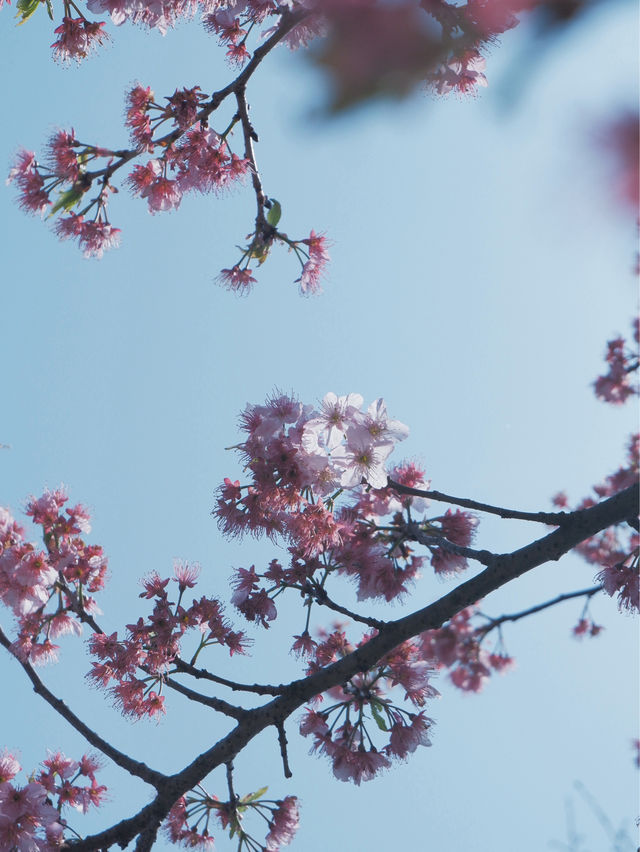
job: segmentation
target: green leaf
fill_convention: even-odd
[[[277,226],[279,222],[281,217],[282,211],[280,203],[276,200],[271,200],[271,206],[267,214],[267,223],[273,227]]]
[[[51,21],[55,20],[54,19],[53,11],[53,7],[51,1],[52,0],[46,0],[46,6],[48,15]]]
[[[240,804],[246,804],[257,800],[263,797],[268,790],[268,786],[266,786],[253,793],[247,795],[240,799]]]
[[[372,715],[378,727],[382,731],[388,731],[387,725],[384,720],[376,703],[372,702],[370,706]]]
[[[18,24],[22,24],[32,16],[40,5],[40,0],[17,0],[16,8],[18,15],[22,17]]]
[[[77,184],[74,184],[70,189],[60,193],[58,198],[51,208],[50,215],[53,215],[60,210],[69,211],[72,207],[76,205],[83,195],[85,190]]]

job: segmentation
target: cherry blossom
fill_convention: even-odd
[[[638,350],[638,319],[636,318],[634,325],[634,335],[635,351],[629,346],[624,338],[618,337],[608,342],[605,359],[609,368],[607,373],[597,378],[594,384],[594,390],[597,397],[605,402],[620,405],[625,403],[630,396],[637,395],[639,391],[637,379],[633,374],[637,372],[640,362],[640,354]]]
[[[43,769],[31,775],[29,782],[23,788],[12,783],[21,768],[14,756],[6,750],[0,758],[0,849],[43,850],[48,852],[61,847],[68,822],[61,815],[62,808],[71,807],[85,814],[91,806],[97,807],[102,803],[107,788],[98,784],[95,774],[102,764],[95,756],[85,754],[78,763],[59,752],[51,753],[42,763]],[[82,783],[84,777],[89,783]]]
[[[300,734],[313,737],[312,750],[330,758],[335,777],[343,781],[351,781],[357,785],[373,778],[381,771],[390,767],[393,759],[405,760],[419,745],[430,746],[429,730],[433,723],[422,711],[416,714],[395,703],[391,693],[394,687],[404,688],[404,699],[421,708],[427,699],[439,695],[430,682],[434,669],[424,660],[420,659],[420,647],[415,643],[405,641],[372,669],[329,691],[328,696],[322,698],[322,709],[308,707],[300,724]],[[347,641],[345,633],[336,629],[317,644],[308,670],[312,672],[352,652],[355,648]],[[370,635],[358,643],[364,645]]]
[[[264,798],[267,787],[241,797],[237,796],[229,801],[222,801],[216,796],[210,794],[200,785],[186,796],[182,796],[173,806],[164,825],[164,832],[171,842],[189,848],[210,849],[214,847],[214,837],[211,831],[218,827],[236,836],[239,841],[238,849],[256,850],[263,849],[269,852],[276,852],[293,840],[299,824],[299,812],[297,798],[290,795],[281,800],[269,800]],[[254,834],[248,831],[247,821],[259,815],[267,822],[269,829],[263,844],[258,842]],[[256,825],[263,826],[263,820]]]

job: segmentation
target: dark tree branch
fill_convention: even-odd
[[[233,777],[233,770],[234,768],[233,763],[231,760],[226,763],[226,776],[229,795],[229,802],[232,806],[238,801],[238,797],[234,790]]]
[[[271,36],[255,50],[251,58],[243,70],[233,81],[223,88],[213,93],[208,103],[196,113],[196,122],[206,123],[210,115],[217,110],[227,97],[238,92],[244,91],[249,80],[263,60],[271,51],[294,27],[308,16],[309,12],[304,10],[294,12],[284,11],[279,24]],[[117,159],[105,168],[87,173],[87,178],[91,181],[97,178],[103,178],[105,182],[120,168],[143,153],[138,147],[132,149],[115,151]],[[154,140],[154,144],[165,149],[180,139],[190,128],[175,128],[175,129],[161,138]]]
[[[197,679],[205,679],[227,687],[234,691],[239,691],[252,693],[260,695],[265,695],[276,696],[282,694],[286,689],[285,685],[276,686],[256,684],[242,684],[214,674],[202,668],[197,668],[191,664],[184,661],[180,658],[177,658],[172,661],[178,672],[188,674]]]
[[[402,485],[389,478],[388,486],[398,493],[403,494],[428,498],[438,501],[449,503],[473,510],[494,514],[506,519],[513,519],[531,521],[555,526],[565,524],[571,513],[561,512],[526,512],[494,506],[471,499],[455,497],[435,490],[421,490]]]
[[[288,760],[287,743],[287,739],[283,721],[279,721],[276,725],[277,729],[280,752],[283,764],[283,769],[285,778],[291,778],[292,774]]]
[[[419,524],[413,522],[406,525],[407,537],[408,540],[414,540],[428,547],[432,547],[437,546],[443,549],[464,557],[478,561],[486,566],[491,566],[497,557],[490,552],[485,550],[479,551],[453,543],[444,537],[427,533],[420,529]]]
[[[161,824],[162,820],[157,820],[156,822],[142,832],[138,836],[134,852],[150,852],[156,840],[158,830]]]
[[[266,200],[257,164],[253,143],[258,141],[258,136],[254,129],[249,117],[245,91],[244,86],[235,92],[238,108],[238,115],[242,126],[244,142],[244,155],[251,165],[251,179],[256,199],[257,208],[256,217],[256,236],[266,237],[270,228],[265,217],[265,204]]]
[[[183,685],[169,677],[163,680],[170,687],[190,700],[208,706],[214,710],[234,719],[241,720],[247,711],[240,707],[232,705],[225,701],[215,697],[203,695]]]
[[[292,588],[297,588],[312,595],[314,600],[320,605],[324,606],[334,611],[346,616],[356,622],[364,624],[377,630],[381,630],[385,628],[386,622],[370,617],[360,615],[337,603],[330,599],[324,588],[318,585],[312,585],[308,587],[296,586]]]
[[[69,841],[64,848],[80,852],[106,849],[116,843],[125,846],[157,819],[164,819],[175,801],[198,783],[216,767],[230,762],[256,735],[269,726],[279,724],[314,696],[346,682],[357,673],[366,671],[401,643],[427,630],[438,628],[463,609],[534,568],[549,561],[556,561],[582,541],[611,526],[622,522],[634,513],[636,502],[636,487],[630,487],[593,507],[572,513],[560,528],[514,552],[495,556],[493,564],[475,577],[465,582],[435,602],[396,621],[387,623],[384,630],[347,656],[304,678],[290,683],[281,695],[261,707],[250,710],[231,732],[163,784],[156,799],[136,814],[101,832],[77,842]]]
[[[166,780],[167,776],[150,768],[145,764],[135,760],[117,749],[97,734],[72,712],[63,701],[55,696],[43,683],[31,665],[16,658],[19,663],[33,684],[34,692],[39,695],[61,716],[93,746],[98,749],[124,770],[159,789]],[[11,643],[0,627],[0,643],[14,656],[11,649]]]

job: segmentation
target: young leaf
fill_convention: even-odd
[[[268,790],[268,786],[266,786],[253,793],[247,795],[240,799],[240,804],[246,804],[257,800],[261,798]]]
[[[32,16],[40,4],[40,0],[17,0],[16,8],[18,14],[22,17],[18,24],[22,24]]]
[[[372,702],[370,706],[372,715],[378,727],[382,731],[388,731],[387,725],[384,720],[376,703]]]

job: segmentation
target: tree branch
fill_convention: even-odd
[[[281,694],[287,689],[285,685],[276,686],[256,684],[251,685],[239,683],[211,673],[203,668],[197,668],[191,664],[186,662],[180,658],[173,659],[173,664],[179,672],[191,675],[197,679],[205,679],[227,687],[234,691],[239,691],[265,695],[276,696]]]
[[[0,642],[17,660],[33,684],[34,692],[39,695],[61,716],[93,746],[98,749],[124,770],[159,789],[168,777],[121,752],[97,734],[73,713],[62,700],[56,697],[43,683],[30,664],[22,661],[13,654],[11,647],[12,644],[0,627]]]
[[[320,605],[346,616],[356,622],[364,624],[377,630],[383,630],[386,626],[386,622],[376,619],[372,617],[362,616],[335,602],[329,597],[324,588],[318,585],[311,585],[308,587],[302,587],[292,586],[312,595],[314,600]]]
[[[218,712],[235,719],[240,720],[247,711],[239,706],[232,705],[225,701],[215,697],[203,695],[177,682],[171,678],[168,677],[163,680],[170,687],[190,700],[207,706]]]
[[[287,745],[288,743],[283,721],[279,721],[276,726],[277,728],[280,751],[283,764],[283,769],[285,778],[291,778],[293,774],[290,768],[288,757]]]
[[[235,92],[238,108],[238,114],[242,126],[244,141],[244,155],[251,165],[251,179],[256,199],[257,208],[256,219],[256,234],[267,238],[269,227],[264,213],[266,198],[262,185],[254,150],[253,143],[258,141],[258,136],[249,118],[245,90],[244,86]]]
[[[429,547],[437,546],[458,555],[478,561],[486,566],[492,565],[497,557],[487,550],[478,551],[455,543],[450,541],[444,537],[427,533],[421,530],[418,523],[413,522],[406,524],[407,538],[418,542]]]
[[[396,482],[389,477],[387,486],[401,494],[429,498],[437,501],[449,503],[470,509],[496,515],[506,519],[513,519],[531,521],[555,526],[565,524],[572,513],[560,512],[527,512],[499,507],[466,498],[455,497],[439,491],[415,489]]]
[[[632,486],[593,507],[573,512],[562,527],[516,551],[496,556],[492,565],[433,603],[396,621],[387,623],[384,630],[350,654],[313,674],[289,684],[281,695],[261,707],[250,710],[231,732],[181,771],[167,779],[155,800],[133,816],[97,834],[75,843],[71,840],[63,848],[84,852],[106,849],[116,843],[125,846],[155,820],[164,818],[176,800],[197,784],[216,767],[230,762],[256,735],[270,725],[276,726],[314,696],[346,682],[359,672],[365,672],[401,643],[427,630],[438,628],[463,609],[514,579],[550,560],[555,561],[585,539],[632,516],[636,503],[636,487]]]
[[[562,594],[548,601],[529,608],[518,613],[505,615],[495,618],[479,613],[478,614],[487,619],[489,623],[479,630],[482,635],[486,635],[495,628],[506,622],[514,622],[528,616],[539,612],[565,601],[581,597],[585,597],[589,599],[599,592],[603,590],[603,585],[598,585],[589,588],[569,593]]]
[[[246,87],[247,83],[262,61],[275,46],[299,23],[310,14],[307,10],[291,12],[285,10],[277,27],[271,36],[255,50],[252,57],[242,71],[233,81],[223,88],[213,93],[208,103],[197,112],[195,123],[200,122],[206,122],[211,114],[220,106],[229,95],[243,91]],[[91,181],[99,177],[107,181],[117,170],[144,152],[137,148],[114,151],[118,159],[103,169],[85,173]],[[189,127],[177,128],[154,141],[154,145],[166,148],[180,139],[193,125]]]

